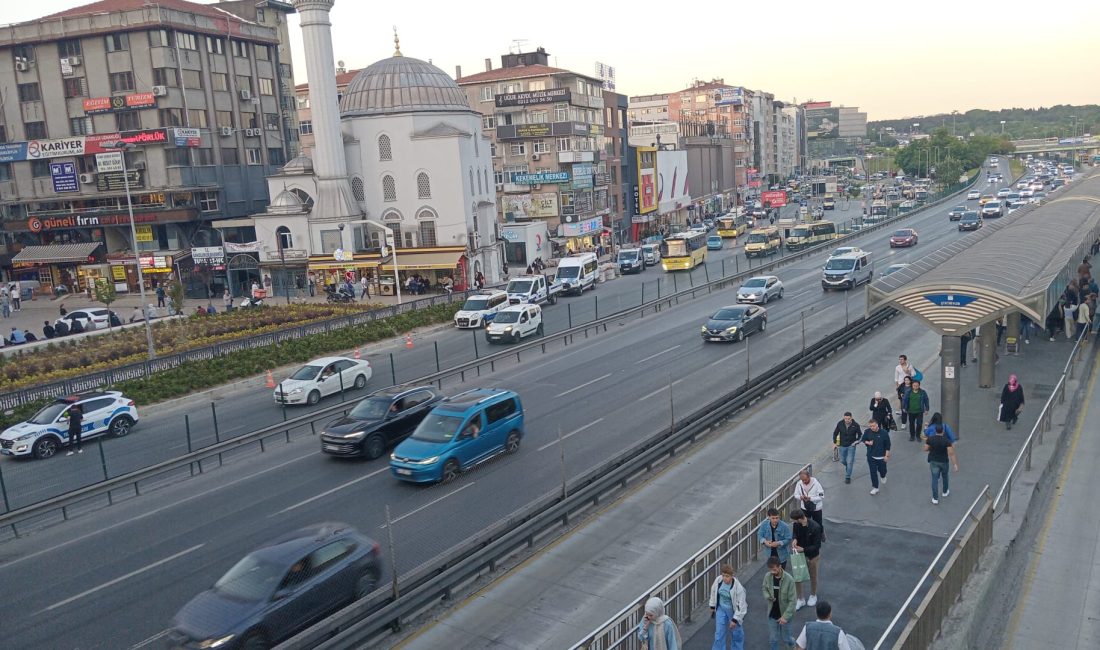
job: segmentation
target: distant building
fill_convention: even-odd
[[[300,154],[307,156],[311,156],[314,148],[315,138],[313,131],[313,119],[310,105],[309,86],[308,82],[294,86],[294,96],[300,144]],[[336,76],[337,101],[340,101],[348,85],[360,71],[359,69],[348,70],[342,67],[336,67]]]
[[[867,114],[861,112],[855,107],[833,107],[830,101],[803,103],[806,127],[807,155],[811,166],[820,168],[835,165],[853,166],[867,137]]]

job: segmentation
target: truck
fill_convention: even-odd
[[[523,275],[510,279],[506,289],[509,304],[556,304],[558,296],[562,289],[560,283],[541,274]]]

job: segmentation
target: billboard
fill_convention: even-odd
[[[689,204],[691,200],[688,185],[688,171],[687,152],[681,150],[657,151],[657,185],[658,209],[659,215],[674,211]]]
[[[817,108],[805,110],[806,135],[808,139],[835,139],[839,137],[839,129],[840,123],[839,108]]]
[[[515,93],[499,94],[495,96],[495,104],[497,108],[506,107],[533,105],[563,102],[568,103],[571,97],[570,90],[565,88],[558,88],[554,89]]]
[[[616,75],[615,68],[600,62],[595,62],[595,69],[596,77],[600,79],[603,83],[602,86],[604,90],[615,91],[615,83]]]
[[[594,167],[592,163],[579,163],[573,165],[572,173],[573,171],[572,189],[588,189],[593,187],[593,179]]]
[[[715,105],[736,105],[744,103],[744,90],[739,86],[734,88],[718,88],[713,91],[714,95]]]
[[[765,191],[761,193],[761,200],[765,207],[772,208],[777,208],[785,206],[787,203],[787,193],[781,190],[779,191]]]
[[[86,115],[151,108],[156,106],[156,98],[151,91],[124,95],[107,97],[87,98],[83,100],[82,105]]]
[[[535,218],[549,218],[558,216],[558,194],[554,192],[547,193],[516,194],[504,196],[505,217],[509,220],[525,220]]]
[[[521,173],[513,174],[511,182],[515,184],[524,184],[528,185],[558,183],[566,183],[570,182],[570,172],[558,172],[542,171],[533,173]]]
[[[75,164],[71,162],[63,162],[61,163],[49,163],[50,173],[52,181],[53,189],[55,193],[68,192],[75,192],[79,191],[79,187],[76,168]]]
[[[636,147],[638,178],[638,189],[636,193],[637,214],[646,214],[656,211],[658,207],[657,186],[657,161],[656,157],[657,151],[656,147]]]

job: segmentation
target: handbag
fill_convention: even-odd
[[[804,554],[800,552],[791,552],[790,559],[791,574],[796,583],[806,582],[810,579],[807,562]]]
[[[914,368],[914,372],[912,376],[913,381],[923,382],[924,377],[922,372]]]

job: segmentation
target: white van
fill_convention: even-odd
[[[577,255],[564,258],[559,261],[557,268],[556,278],[562,284],[563,293],[575,293],[579,295],[588,288],[595,288],[599,272],[599,266],[598,259],[594,253],[582,253]]]
[[[463,306],[454,316],[455,326],[459,329],[484,327],[491,322],[497,313],[509,305],[509,299],[508,294],[500,290],[484,290],[478,293],[470,295]]]
[[[839,255],[831,256],[826,263],[821,281],[823,290],[836,289],[850,289],[864,282],[870,282],[873,278],[873,263],[870,252],[864,251],[853,251]]]

